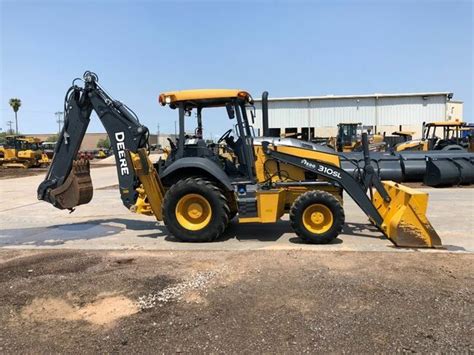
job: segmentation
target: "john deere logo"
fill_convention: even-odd
[[[124,132],[119,132],[115,133],[115,138],[117,142],[116,145],[116,149],[119,160],[120,167],[120,171],[121,175],[129,175],[129,170],[126,158],[125,157],[125,144],[124,142],[125,136]]]
[[[301,163],[307,167],[312,169],[316,169],[316,164],[310,162],[305,159],[303,159],[302,158]]]

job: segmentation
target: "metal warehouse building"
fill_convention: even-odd
[[[305,97],[268,98],[269,112],[269,127],[271,136],[282,136],[290,133],[301,133],[303,139],[332,136],[336,135],[336,128],[338,123],[361,123],[367,128],[371,128],[373,132],[386,132],[387,136],[393,132],[401,129],[415,132],[415,137],[421,136],[422,122],[440,121],[454,119],[462,119],[462,101],[452,101],[453,94],[448,92],[429,92],[423,93],[352,95],[335,96],[337,95]],[[256,118],[255,127],[262,131],[261,99],[257,99],[255,103],[256,109]]]

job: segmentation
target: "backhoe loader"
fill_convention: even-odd
[[[336,137],[330,137],[328,144],[339,152],[347,152],[362,151],[362,137],[363,127],[362,123],[339,123],[337,126],[337,133]],[[385,151],[384,135],[379,134],[373,134],[368,130],[369,151]]]
[[[394,147],[396,151],[428,151],[432,150],[447,151],[458,151],[460,150],[469,151],[469,138],[462,136],[463,130],[467,127],[467,123],[457,120],[453,120],[451,121],[441,121],[437,122],[423,123],[421,139],[409,140],[398,144]]]
[[[341,233],[344,223],[343,190],[349,195],[366,214],[374,225],[398,247],[440,247],[442,242],[426,217],[428,195],[389,181],[381,182],[370,163],[367,136],[363,134],[365,165],[356,179],[341,168],[340,154],[327,147],[288,138],[271,138],[266,136],[268,124],[268,105],[262,101],[264,137],[255,137],[250,121],[255,118],[252,96],[244,90],[191,90],[168,92],[159,95],[159,103],[179,112],[179,133],[176,140],[170,140],[171,149],[166,159],[152,164],[148,155],[148,129],[140,123],[136,115],[124,104],[110,97],[99,84],[97,75],[86,71],[80,86],[74,81],[66,96],[64,126],[55,149],[53,161],[45,179],[38,188],[38,198],[48,202],[57,208],[70,210],[91,200],[93,193],[88,161],[74,160],[89,122],[92,111],[96,112],[108,133],[116,160],[120,194],[124,205],[133,212],[151,215],[166,225],[170,233],[181,242],[208,242],[219,238],[236,215],[239,223],[276,223],[284,214],[289,213],[290,222],[297,235],[308,243],[329,243]],[[208,144],[203,138],[203,114],[208,108],[221,107],[235,126],[224,133],[215,144]],[[197,121],[197,127],[192,135],[186,133],[185,124],[194,111]],[[221,154],[223,147],[230,154]],[[264,92],[264,102],[269,95]]]

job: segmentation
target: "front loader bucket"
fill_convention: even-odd
[[[71,209],[79,205],[86,204],[91,201],[93,194],[93,187],[90,175],[90,165],[88,160],[81,160],[83,159],[73,161],[73,166],[70,173],[64,183],[59,187],[50,191],[49,195],[55,207],[62,209]]]
[[[442,247],[440,238],[426,217],[426,213],[428,202],[428,194],[399,184],[392,181],[383,181],[382,183],[391,200],[390,202],[384,201],[378,192],[374,193],[373,203],[382,217],[383,221],[381,228],[387,236],[396,246],[403,247]]]

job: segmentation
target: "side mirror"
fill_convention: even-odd
[[[226,104],[226,108],[229,119],[234,119],[235,117],[235,112],[234,108],[232,104]]]

